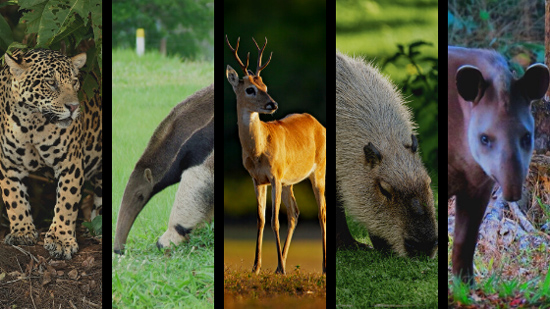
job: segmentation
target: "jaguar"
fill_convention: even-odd
[[[94,194],[91,218],[101,214],[102,204],[102,114],[101,97],[98,90],[92,98],[81,103],[78,98],[78,91],[80,87],[79,71],[86,63],[86,52],[70,58],[57,51],[42,49],[36,49],[25,52],[19,50],[11,54],[6,53],[4,57],[5,64],[0,70],[0,186],[2,197],[10,223],[10,233],[5,236],[4,243],[12,245],[34,245],[38,240],[38,234],[31,215],[27,185],[29,174],[45,168],[51,168],[57,182],[55,214],[50,226],[44,237],[44,247],[54,259],[71,259],[78,250],[75,229],[84,181],[89,181],[93,187]]]

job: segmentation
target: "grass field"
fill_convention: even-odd
[[[132,307],[137,308],[179,307],[185,304],[186,308],[212,306],[214,291],[213,285],[214,273],[213,257],[214,253],[213,223],[196,231],[189,242],[181,245],[168,253],[159,252],[155,245],[157,238],[165,232],[177,186],[172,186],[152,198],[138,217],[130,232],[126,248],[126,254],[122,257],[113,254],[112,291],[113,307],[118,308]],[[176,58],[164,58],[157,54],[147,54],[140,58],[133,51],[121,50],[113,50],[113,131],[112,136],[113,156],[112,239],[116,226],[116,220],[127,180],[155,128],[174,106],[196,91],[211,84],[213,80],[213,63],[183,62]]]

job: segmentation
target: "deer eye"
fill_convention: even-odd
[[[250,87],[246,89],[245,92],[250,95],[255,94],[255,89],[252,87]]]

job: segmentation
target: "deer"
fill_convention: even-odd
[[[286,274],[285,267],[291,241],[299,216],[299,211],[293,191],[294,185],[309,177],[318,207],[318,217],[322,232],[322,245],[323,257],[322,272],[326,274],[326,211],[325,188],[326,158],[326,128],[309,114],[290,114],[280,120],[265,122],[260,119],[259,114],[272,114],[278,109],[278,105],[267,92],[267,87],[260,76],[261,71],[271,62],[272,52],[267,62],[262,65],[262,56],[267,44],[267,37],[261,50],[253,37],[258,53],[256,73],[248,69],[250,52],[247,57],[245,66],[238,55],[240,36],[234,49],[226,36],[227,44],[244,73],[243,79],[239,78],[238,73],[228,64],[226,71],[226,76],[236,96],[238,120],[238,134],[242,149],[242,160],[253,181],[257,205],[257,237],[253,273],[259,274],[261,266],[261,254],[265,217],[267,186],[272,185],[272,211],[271,226],[275,235],[278,258],[277,274]],[[279,230],[279,213],[281,201],[287,206],[288,232],[283,250],[281,248]]]

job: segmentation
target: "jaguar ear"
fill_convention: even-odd
[[[10,67],[10,71],[13,75],[14,77],[19,78],[25,71],[27,67],[23,64],[19,64],[14,58],[12,58],[7,52],[4,57],[6,64]]]
[[[86,53],[81,53],[71,58],[73,64],[77,70],[81,68],[85,65],[87,57]]]

